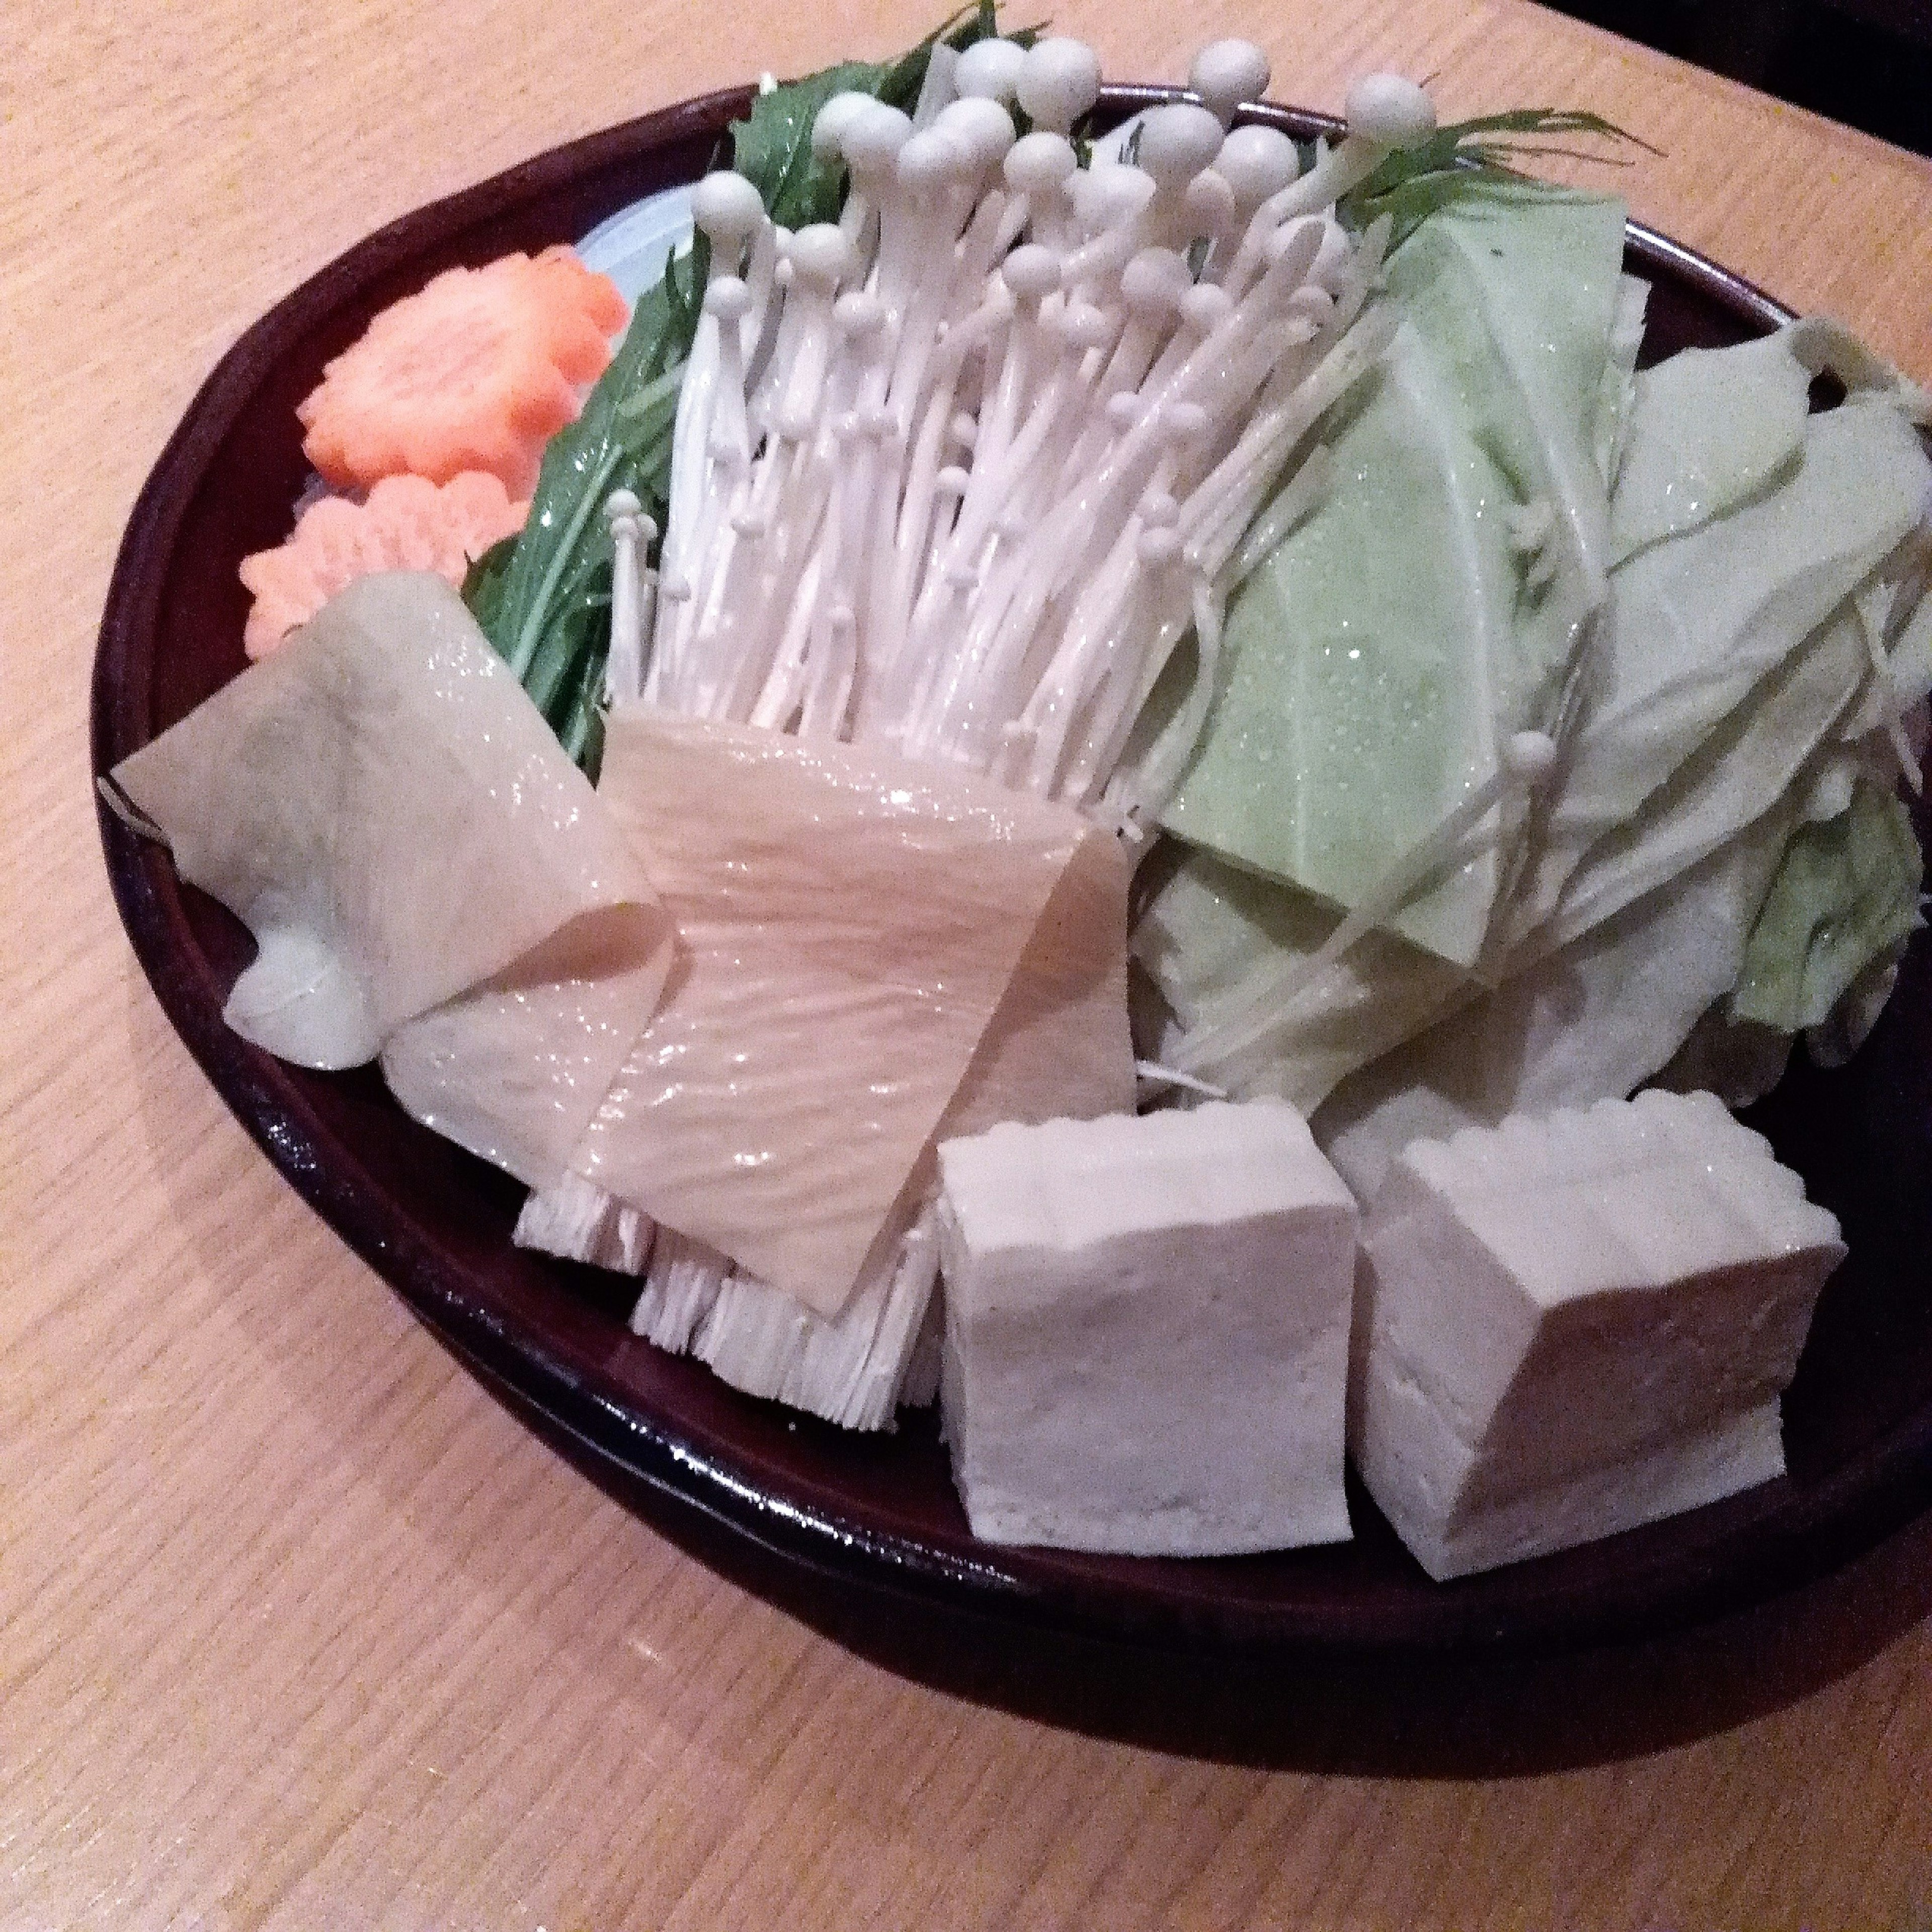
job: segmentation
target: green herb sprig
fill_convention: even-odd
[[[1385,213],[1393,221],[1390,248],[1398,247],[1427,218],[1459,198],[1528,182],[1528,169],[1538,160],[1559,157],[1580,158],[1607,165],[1628,165],[1628,160],[1612,153],[1580,152],[1557,143],[1581,136],[1658,152],[1634,134],[1595,113],[1580,110],[1526,108],[1484,116],[1443,127],[1424,142],[1391,154],[1343,200],[1338,212],[1345,224],[1360,232]]]

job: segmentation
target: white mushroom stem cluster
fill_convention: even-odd
[[[700,184],[694,212],[711,245],[704,317],[682,391],[645,695],[682,710],[816,735],[869,739],[1132,820],[1157,809],[1185,764],[1211,690],[1222,609],[1234,583],[1318,499],[1320,458],[1283,494],[1320,416],[1380,356],[1394,323],[1372,302],[1388,229],[1352,238],[1335,219],[1334,202],[1391,151],[1433,129],[1429,99],[1409,82],[1372,76],[1351,92],[1348,134],[1303,175],[1294,142],[1272,128],[1228,125],[1268,77],[1259,50],[1231,41],[1204,48],[1193,68],[1195,100],[1156,107],[1140,120],[1132,159],[1081,166],[1067,132],[1098,98],[1098,62],[1079,42],[1049,38],[1028,49],[992,39],[957,57],[911,118],[860,94],[835,97],[814,126],[814,152],[849,171],[842,220],[791,233],[772,226],[749,182],[725,172]],[[1195,700],[1125,769],[1130,731],[1170,652],[1191,628],[1200,644]]]
[[[1428,98],[1409,82],[1375,76],[1351,93],[1348,134],[1303,176],[1295,145],[1274,128],[1231,124],[1269,78],[1260,50],[1234,40],[1203,48],[1191,74],[1195,100],[1154,109],[1140,121],[1132,159],[1081,167],[1069,133],[1099,98],[1098,59],[1078,41],[1048,38],[1029,48],[991,39],[934,66],[912,118],[856,94],[830,100],[814,128],[814,152],[846,166],[850,187],[840,221],[792,233],[773,227],[748,182],[723,173],[700,184],[693,212],[711,247],[703,318],[680,396],[668,514],[653,606],[634,502],[614,500],[613,694],[634,691],[681,711],[812,735],[871,740],[1071,801],[1132,829],[1165,803],[1205,719],[1228,594],[1320,497],[1329,466],[1313,426],[1382,352],[1394,321],[1371,303],[1388,230],[1345,233],[1334,204],[1393,149],[1433,129]],[[924,1216],[833,1324],[810,1324],[788,1299],[669,1231],[631,1227],[619,1246],[645,1276],[632,1327],[664,1346],[696,1352],[731,1382],[859,1426],[880,1426],[908,1386],[935,1274],[929,1219]],[[1191,628],[1199,646],[1192,694],[1156,740],[1127,756],[1133,727],[1170,652]],[[580,1186],[573,1252],[634,1212]]]

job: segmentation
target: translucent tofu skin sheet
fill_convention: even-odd
[[[572,1164],[586,1178],[827,1317],[838,1312],[893,1213],[1076,857],[1114,843],[1073,810],[944,766],[914,764],[878,749],[710,722],[635,704],[612,711],[599,794],[639,843],[680,934],[682,951],[660,1009],[629,1054]],[[1105,914],[1124,947],[1124,887]]]
[[[979,1133],[1004,1120],[1033,1124],[1056,1118],[1084,1119],[1135,1112],[1137,1092],[1134,1054],[1129,1024],[1126,964],[1130,862],[1117,839],[1089,836],[1082,838],[1032,932],[1016,970],[935,1132],[938,1138]]]
[[[251,928],[260,950],[231,991],[224,1017],[244,1036],[293,1064],[329,1070],[382,1057],[399,1097],[412,1112],[535,1185],[556,1179],[655,998],[672,956],[671,925],[626,838],[448,585],[432,574],[397,572],[368,578],[340,593],[295,637],[114,770],[113,782],[165,836],[182,877],[222,901]]]
[[[560,1180],[632,1044],[656,1007],[672,964],[674,946],[661,943],[640,959],[620,923],[592,915],[564,929],[556,940],[473,989],[404,1024],[386,1042],[380,1059],[386,1081],[405,1108],[424,1124],[536,1188]]]

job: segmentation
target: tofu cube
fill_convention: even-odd
[[[1144,1555],[1213,1556],[1342,1540],[1350,1534],[1343,1489],[1348,1335],[1358,1219],[1354,1202],[1292,1108],[1274,1101],[1033,1126],[1008,1125],[941,1144],[940,1248],[947,1322],[941,1400],[955,1480],[975,1534],[988,1541]]]
[[[1802,1180],[1712,1095],[1652,1093],[1410,1146],[1392,1167],[1366,1221],[1357,1300],[1350,1448],[1375,1499],[1424,1569],[1438,1580],[1537,1556],[1713,1501],[1784,1472],[1778,1397],[1791,1381],[1820,1291],[1845,1252],[1834,1216],[1804,1200]]]

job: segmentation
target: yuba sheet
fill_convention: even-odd
[[[968,1068],[1063,882],[1070,881],[1046,929],[1054,958],[1030,962],[1024,1004],[1052,1010],[1116,997],[1124,944],[1124,873],[1111,839],[1070,808],[879,750],[693,719],[640,705],[618,707],[609,719],[600,794],[636,841],[679,932],[682,952],[661,1007],[630,1053],[574,1163],[592,1180],[829,1317],[842,1307]],[[1034,1014],[1015,1014],[980,1077],[1010,1088]],[[1083,1078],[1132,1094],[1123,1000],[1116,1045],[1094,1049],[1106,1070]]]

